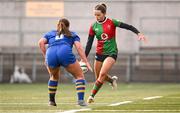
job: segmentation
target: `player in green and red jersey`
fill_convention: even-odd
[[[116,87],[116,81],[117,77],[116,76],[112,77],[108,75],[108,73],[116,61],[118,52],[118,50],[116,42],[116,27],[122,28],[125,29],[130,30],[136,34],[138,35],[138,39],[141,40],[146,41],[146,39],[144,35],[139,32],[136,28],[131,25],[121,22],[119,20],[107,18],[106,15],[106,5],[104,4],[99,4],[95,6],[94,14],[96,18],[96,22],[92,24],[89,31],[89,35],[87,43],[85,52],[87,57],[92,47],[92,46],[94,38],[95,36],[97,38],[96,53],[94,65],[94,70],[96,77],[96,81],[89,97],[87,101],[89,103],[94,102],[94,97],[105,81],[107,81],[112,84],[113,87]]]

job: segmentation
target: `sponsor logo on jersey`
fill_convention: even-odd
[[[104,41],[108,39],[108,35],[106,33],[102,33],[101,36],[102,40],[104,40]]]

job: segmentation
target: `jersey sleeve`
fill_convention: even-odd
[[[74,42],[77,41],[81,42],[80,41],[80,38],[75,32],[73,38],[74,38]]]
[[[48,44],[51,34],[50,32],[49,32],[45,34],[44,37],[47,41]]]
[[[79,41],[80,43],[80,37],[77,35],[76,34],[74,41]]]
[[[89,30],[89,34],[90,36],[94,36],[95,34],[94,30],[93,29],[93,25],[91,25]]]
[[[120,20],[114,19],[112,19],[113,22],[116,27],[118,27],[120,24],[121,23]]]
[[[91,50],[94,39],[94,36],[89,35],[86,45],[85,51],[86,57],[89,55],[90,50]]]
[[[134,26],[121,22],[121,23],[118,27],[125,29],[130,30],[136,34],[140,33],[137,28],[134,27]]]

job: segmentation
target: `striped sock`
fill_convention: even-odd
[[[78,100],[84,100],[85,86],[85,80],[83,79],[78,79],[80,80],[76,80],[76,89],[78,97]]]
[[[48,85],[48,86],[49,100],[55,102],[55,97],[58,83],[58,81],[53,80],[49,80]]]
[[[99,90],[103,84],[104,83],[99,82],[101,81],[96,80],[96,81],[91,92],[91,96],[94,97]]]

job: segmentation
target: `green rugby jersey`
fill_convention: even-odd
[[[89,32],[89,35],[94,36],[96,36],[97,40],[96,51],[96,53],[102,55],[106,55],[117,54],[118,52],[116,41],[115,35],[116,33],[116,27],[120,25],[120,21],[119,20],[106,18],[106,20],[101,23],[99,22],[95,22],[95,23],[91,25]]]

